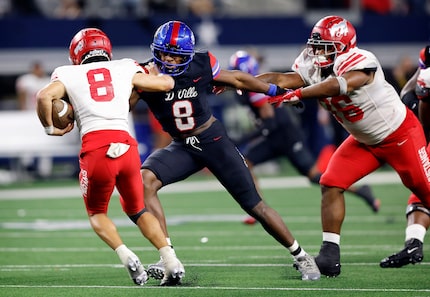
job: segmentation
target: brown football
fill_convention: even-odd
[[[52,109],[52,115],[53,125],[58,128],[62,129],[66,128],[69,123],[73,123],[74,119],[74,113],[72,105],[64,100],[60,99],[56,99],[52,101],[53,106]]]

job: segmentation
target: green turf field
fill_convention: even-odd
[[[302,281],[299,274],[292,266],[292,257],[258,225],[251,226],[240,223],[246,216],[225,191],[220,190],[210,176],[191,184],[183,182],[174,187],[166,188],[161,194],[170,227],[170,234],[177,253],[186,268],[186,275],[180,287],[159,287],[157,281],[151,279],[144,287],[138,287],[134,285],[116,255],[90,229],[76,182],[49,183],[17,185],[0,188],[0,296],[185,296],[189,297],[200,296],[332,296],[430,296],[429,267],[427,260],[418,265],[411,265],[398,269],[381,269],[378,264],[382,258],[399,250],[403,246],[405,221],[404,210],[409,192],[396,182],[380,182],[372,187],[382,202],[380,214],[374,214],[360,199],[347,194],[347,216],[344,224],[341,242],[342,274],[336,279],[323,278],[315,282]],[[314,255],[318,252],[321,241],[320,212],[320,196],[318,187],[302,185],[303,180],[267,180],[262,181],[266,201],[281,214],[300,243],[308,252]],[[135,226],[121,213],[117,194],[112,199],[109,215],[115,220],[126,244],[138,254],[145,265],[158,261],[158,253],[140,234]],[[208,243],[200,243],[201,237],[208,237]],[[425,245],[426,256],[429,250]]]

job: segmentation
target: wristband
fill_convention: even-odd
[[[277,85],[271,83],[270,85],[269,83],[269,89],[266,93],[267,95],[272,96],[276,96],[277,90]]]
[[[44,129],[46,134],[48,135],[52,135],[54,132],[54,126],[50,125],[52,126],[44,127]]]
[[[302,88],[298,88],[300,89],[297,89],[294,91],[297,97],[301,100],[302,98]]]

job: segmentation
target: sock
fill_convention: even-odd
[[[168,244],[172,249],[173,251],[173,253],[176,257],[176,254],[172,244],[171,241],[170,237],[166,237],[166,240]]]
[[[423,244],[426,231],[425,227],[419,224],[413,224],[408,226],[407,227],[405,232],[406,234],[405,241],[410,240],[408,239],[414,238],[420,240]]]
[[[131,250],[126,247],[127,246],[123,244],[116,248],[115,251],[123,264],[124,265],[128,265],[128,257],[132,256],[136,256],[137,257]]]
[[[307,254],[300,246],[296,240],[293,243],[288,249],[293,257],[296,258],[302,257],[306,255]]]
[[[175,258],[176,258],[176,255],[173,249],[169,245],[164,247],[163,247],[159,249],[160,257],[163,261],[165,263],[167,263],[171,261]]]
[[[323,232],[323,241],[331,242],[336,244],[339,245],[340,245],[340,235],[335,233],[327,232]]]

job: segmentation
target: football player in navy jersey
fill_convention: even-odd
[[[252,92],[236,92],[236,97],[240,104],[248,106],[252,112],[254,118],[257,125],[257,131],[251,135],[245,136],[248,140],[244,150],[244,155],[251,172],[254,166],[279,157],[287,157],[300,174],[307,177],[311,183],[318,184],[322,173],[318,167],[315,159],[306,144],[305,137],[300,126],[296,124],[287,108],[275,108],[267,102],[268,96],[264,94]],[[247,72],[253,75],[257,75],[259,66],[257,60],[250,54],[246,51],[240,50],[235,53],[230,57],[229,64],[229,69]],[[380,200],[374,197],[370,187],[366,185],[360,186],[353,186],[346,190],[360,197],[371,207],[374,212],[378,212],[380,204]],[[247,224],[253,224],[257,221],[251,217],[247,217],[243,222]],[[253,181],[257,182],[255,176]]]
[[[171,135],[172,141],[168,146],[153,153],[142,164],[142,175],[145,191],[145,203],[150,212],[158,218],[170,243],[164,213],[157,193],[163,186],[180,181],[205,168],[211,171],[237,202],[243,210],[258,220],[266,231],[289,251],[294,259],[294,266],[300,271],[302,280],[319,280],[320,274],[313,258],[302,249],[289,230],[278,213],[264,202],[257,191],[250,172],[243,157],[227,134],[224,127],[213,115],[207,99],[208,89],[215,81],[240,89],[269,94],[284,93],[284,90],[273,84],[266,83],[245,72],[222,70],[216,57],[208,51],[200,52],[195,51],[194,34],[187,25],[179,21],[170,21],[157,28],[151,47],[154,63],[162,73],[171,75],[175,81],[175,88],[169,92],[147,93],[140,94],[140,98],[144,100],[165,131]],[[161,278],[164,272],[161,262],[148,266],[148,274],[155,278]]]

